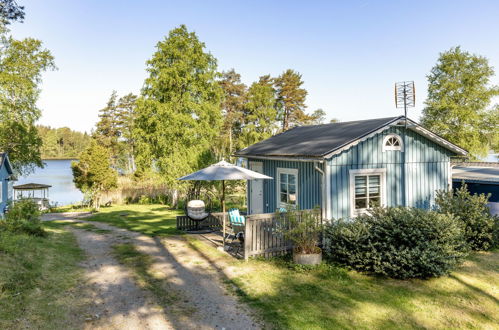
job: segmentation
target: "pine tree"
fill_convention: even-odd
[[[309,118],[304,111],[306,107],[305,103],[307,92],[302,86],[303,85],[302,76],[294,70],[288,69],[275,79],[275,85],[277,90],[280,115],[282,122],[282,130],[284,131],[290,128],[307,122]]]
[[[242,142],[238,147],[243,148],[255,143],[259,142],[274,135],[277,131],[278,127],[276,103],[276,92],[273,86],[272,81],[268,76],[262,76],[259,81],[252,84],[248,91],[247,102],[245,106],[245,124],[243,128]]]
[[[486,155],[487,152],[499,138],[499,111],[497,106],[490,108],[493,97],[499,95],[499,87],[490,84],[490,80],[494,75],[494,71],[486,58],[463,51],[458,46],[445,52],[441,53],[437,63],[427,77],[429,82],[428,91],[428,96],[422,118],[422,125],[453,143],[454,143],[469,151],[473,158]]]
[[[135,138],[133,134],[136,112],[136,104],[137,96],[131,93],[119,98],[116,107],[116,119],[117,123],[116,125],[119,132],[120,139],[119,140],[121,155],[118,156],[122,163],[122,167],[125,167],[127,172],[131,173],[135,171],[135,162],[134,158],[135,150]]]
[[[223,157],[230,157],[234,150],[234,146],[238,144],[241,133],[244,107],[247,90],[247,86],[241,82],[241,78],[240,74],[236,73],[234,69],[222,73],[222,77],[220,81],[220,85],[223,91],[224,98],[222,104],[222,114],[224,118],[221,135],[221,153]]]
[[[149,75],[145,82],[141,97],[137,100],[136,118],[134,130],[137,152],[137,165],[142,170],[152,169],[158,171],[170,186],[175,187],[179,185],[177,178],[205,165],[207,153],[212,149],[214,142],[218,137],[222,121],[220,106],[222,98],[222,91],[217,79],[217,68],[216,59],[209,53],[204,51],[205,45],[183,25],[171,31],[166,39],[157,44],[157,50],[146,64]]]
[[[97,124],[93,135],[96,140],[102,145],[106,148],[110,150],[113,156],[117,154],[117,149],[118,139],[120,135],[118,127],[117,105],[117,101],[118,97],[116,91],[113,91],[107,103],[106,107],[102,108],[99,112],[99,120]]]
[[[96,126],[93,136],[97,141],[111,152],[111,159],[114,166],[130,173],[134,171],[134,160],[133,156],[135,143],[134,144],[133,131],[135,116],[136,96],[131,93],[119,98],[115,90],[113,91],[107,103],[106,107],[100,110],[99,117],[99,121]]]

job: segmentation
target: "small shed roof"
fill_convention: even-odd
[[[52,187],[51,185],[42,184],[34,183],[28,183],[26,184],[25,184],[13,186],[13,189],[18,190],[35,190],[46,189]]]
[[[257,143],[237,152],[235,156],[250,157],[280,157],[291,158],[295,157],[312,158],[328,158],[334,154],[392,126],[405,122],[405,116],[392,117],[317,125],[300,126],[296,127]],[[467,155],[466,151],[427,130],[408,118],[409,129],[413,130],[459,155]]]
[[[467,166],[455,166],[452,171],[452,177],[453,181],[461,181],[477,183],[499,184],[499,167],[489,167]]]

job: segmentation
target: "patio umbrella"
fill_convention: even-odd
[[[225,217],[225,180],[243,180],[266,179],[273,179],[273,178],[251,170],[231,164],[223,160],[208,167],[180,178],[177,180],[188,180],[211,181],[222,181],[222,199],[223,225],[223,243],[225,247],[226,222]]]

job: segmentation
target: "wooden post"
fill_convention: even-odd
[[[248,261],[249,257],[249,252],[251,248],[252,240],[253,239],[252,234],[251,225],[250,227],[251,218],[248,216],[246,219],[245,224],[245,228],[244,247],[244,257],[245,261]]]
[[[225,252],[225,245],[226,227],[225,208],[225,182],[226,181],[222,180],[222,202],[221,200],[222,205],[222,209],[223,225],[223,249]]]

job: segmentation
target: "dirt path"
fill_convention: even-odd
[[[133,282],[131,273],[112,256],[112,245],[118,242],[109,234],[104,235],[80,229],[72,229],[81,248],[85,251],[87,258],[82,264],[85,270],[86,283],[85,288],[85,296],[91,302],[86,317],[85,329],[172,329],[173,327],[167,319],[161,309],[157,307],[149,293],[141,289]]]
[[[255,319],[247,307],[237,301],[235,297],[228,293],[223,283],[224,273],[220,266],[213,263],[201,250],[190,247],[183,237],[171,236],[159,239],[96,222],[90,222],[80,219],[75,219],[76,222],[89,223],[100,229],[111,231],[104,234],[72,228],[81,247],[88,255],[87,261],[83,264],[90,287],[93,304],[90,313],[93,319],[88,322],[88,328],[153,329],[258,329],[262,327]],[[152,256],[152,272],[158,275],[166,284],[173,300],[171,306],[161,307],[156,304],[154,298],[149,291],[140,289],[133,280],[133,274],[112,256],[112,245],[132,242],[139,252]]]

